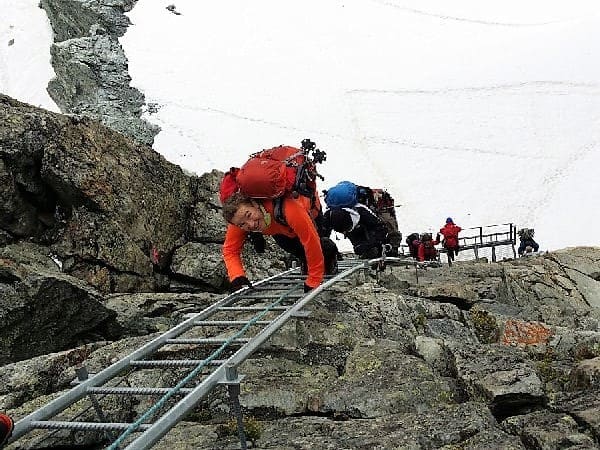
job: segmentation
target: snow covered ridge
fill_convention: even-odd
[[[145,98],[141,92],[130,86],[131,78],[128,72],[128,61],[118,40],[125,32],[130,22],[125,13],[135,5],[136,0],[114,0],[108,7],[99,3],[81,0],[68,2],[51,0],[43,0],[40,5],[46,12],[53,30],[54,42],[51,47],[51,62],[56,75],[48,84],[48,92],[62,112],[83,115],[100,121],[109,127],[147,145],[151,145],[160,128],[141,118]]]

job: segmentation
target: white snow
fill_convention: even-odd
[[[473,0],[419,2],[414,0],[306,0],[299,2],[276,0],[177,0],[140,0],[128,15],[133,24],[120,40],[129,59],[133,86],[145,93],[147,102],[159,105],[158,111],[145,117],[162,128],[153,147],[171,161],[197,174],[242,164],[249,153],[281,144],[297,145],[307,136],[329,155],[320,172],[326,177],[322,189],[344,179],[388,189],[400,205],[398,217],[402,233],[440,229],[448,215],[464,228],[509,222],[536,228],[536,238],[544,251],[575,245],[599,245],[593,229],[599,218],[600,183],[595,179],[600,160],[600,11],[595,0],[482,2]],[[13,28],[0,31],[0,91],[31,103],[53,107],[42,95],[52,74],[48,64],[50,32],[34,0],[0,0],[3,28],[8,20]],[[165,9],[174,3],[180,16]],[[15,35],[15,45],[7,47],[8,37]],[[27,38],[27,48],[14,46]]]
[[[37,7],[38,1],[26,0],[0,0],[0,92],[21,101],[45,108],[59,113],[59,109],[46,91],[47,82],[55,75],[50,63],[50,47],[52,40],[52,33],[48,19],[44,10]]]

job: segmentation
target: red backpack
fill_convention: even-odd
[[[288,195],[295,197],[303,195],[311,199],[311,206],[316,204],[316,177],[323,178],[317,173],[315,164],[322,162],[326,159],[325,153],[315,148],[315,143],[305,138],[300,149],[289,146],[279,146],[252,154],[245,164],[238,168],[232,167],[224,176],[221,182],[219,193],[222,204],[234,193],[239,192],[248,197],[257,198],[282,199]],[[282,223],[286,223],[281,212],[279,212],[281,201],[275,203],[275,219]]]

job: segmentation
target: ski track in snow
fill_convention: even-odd
[[[583,159],[591,152],[600,148],[600,139],[596,138],[591,142],[581,147],[570,154],[564,165],[556,167],[551,173],[543,178],[542,183],[545,189],[540,189],[541,195],[533,211],[535,213],[546,208],[555,194],[555,192],[561,181],[568,178],[568,173],[572,171],[576,166],[576,163]],[[532,214],[535,216],[538,214]]]
[[[519,83],[502,84],[486,86],[472,86],[452,88],[428,89],[387,90],[377,89],[355,89],[346,91],[347,94],[359,94],[363,93],[370,94],[385,94],[396,95],[419,94],[432,95],[461,93],[462,92],[481,92],[519,89],[532,86],[539,87],[543,86],[554,87],[562,87],[580,89],[586,89],[580,94],[593,95],[600,95],[600,84],[594,83],[580,83],[560,81],[541,81],[530,81]],[[570,91],[554,91],[547,89],[542,91],[534,91],[531,93],[539,93],[553,95],[557,95],[574,94]]]
[[[499,22],[476,19],[471,19],[464,17],[453,16],[435,13],[399,5],[389,1],[381,0],[368,0],[372,2],[399,10],[414,14],[443,20],[480,25],[500,27],[522,28],[531,27],[536,27],[559,24],[580,19],[574,18],[566,20],[561,20],[545,22],[531,23],[521,23]]]
[[[396,90],[366,89],[356,89],[345,91],[348,96],[375,95],[389,96],[412,95],[429,95],[433,96],[448,95],[454,95],[462,93],[480,93],[504,91],[514,91],[520,93],[539,95],[600,95],[600,84],[554,81],[527,81],[529,82],[503,84],[488,86],[471,86],[456,88]],[[413,139],[405,139],[373,135],[364,134],[361,140],[377,144],[385,144],[400,145],[417,150],[432,150],[460,152],[483,155],[490,155],[512,157],[524,161],[549,160],[547,155],[538,156],[506,151],[485,149],[476,147],[439,145],[434,145],[417,141]],[[354,128],[360,129],[358,116]],[[534,88],[523,93],[522,88]],[[538,89],[545,87],[550,89]],[[573,92],[574,88],[579,92]],[[558,90],[554,88],[563,88]]]
[[[485,155],[506,156],[516,158],[520,160],[541,160],[545,161],[551,159],[546,156],[534,156],[493,150],[489,150],[473,147],[442,146],[416,142],[408,140],[366,135],[364,137],[364,141],[376,144],[389,144],[405,146],[413,149],[446,151],[457,152],[461,152],[473,154]]]
[[[184,104],[180,102],[164,101],[154,99],[153,102],[160,103],[161,105],[166,104],[170,107],[176,107],[185,110],[210,113],[222,115],[231,118],[241,120],[246,122],[250,122],[268,126],[280,129],[303,133],[308,133],[316,135],[339,139],[346,139],[347,137],[341,134],[331,133],[321,130],[315,130],[305,129],[295,126],[260,118],[251,117],[228,111],[208,106],[193,106],[188,104]],[[173,127],[177,124],[168,124],[169,127]],[[155,122],[155,120],[150,121]]]

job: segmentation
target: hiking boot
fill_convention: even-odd
[[[0,413],[0,448],[4,446],[4,445],[8,440],[12,434],[14,427],[14,423],[11,417],[5,414]]]

